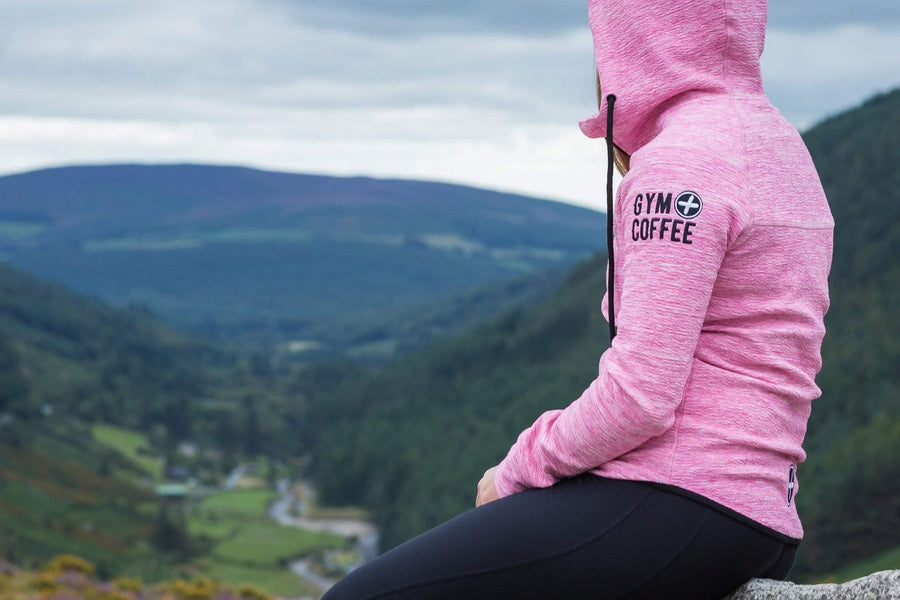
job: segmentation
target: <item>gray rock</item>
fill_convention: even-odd
[[[900,570],[887,570],[874,573],[864,577],[838,584],[801,585],[789,582],[766,579],[752,579],[722,600],[900,600]]]

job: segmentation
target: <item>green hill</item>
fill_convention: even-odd
[[[148,433],[162,452],[172,453],[180,441],[192,441],[204,448],[223,450],[217,468],[227,468],[236,455],[262,453],[286,458],[300,451],[299,443],[276,409],[285,401],[276,384],[277,372],[269,355],[226,351],[213,343],[176,332],[140,308],[117,308],[54,283],[47,282],[0,263],[0,435],[27,441],[29,423],[67,419],[108,423]]]
[[[325,367],[307,368],[307,395],[302,398],[301,430],[313,451],[316,480],[327,503],[360,504],[377,509],[386,548],[473,505],[475,486],[483,471],[501,459],[516,435],[545,409],[563,405],[563,398],[575,399],[595,375],[597,359],[607,344],[598,298],[602,297],[605,257],[600,254],[570,272],[555,296],[531,310],[518,308],[455,338],[443,340],[366,377],[340,380],[330,393],[313,393],[313,389],[327,389],[321,379],[308,375]]]
[[[48,558],[60,552],[70,552],[92,557],[108,573],[134,567],[136,563],[143,563],[144,575],[157,560],[153,558],[149,540],[153,530],[156,501],[151,492],[105,473],[101,466],[108,455],[86,436],[68,435],[43,428],[27,445],[0,443],[0,549],[5,560],[21,564]],[[116,470],[130,468],[127,463],[111,457]]]
[[[204,549],[201,542],[173,532],[152,486],[170,477],[191,477],[204,484],[217,484],[238,459],[263,454],[288,458],[300,449],[293,430],[279,418],[277,391],[269,389],[268,361],[260,357],[239,357],[170,330],[141,310],[116,308],[0,264],[0,558],[26,566],[66,551],[95,561],[104,574],[130,573],[150,578],[171,575],[176,565]]]
[[[485,469],[502,459],[516,435],[546,409],[564,406],[576,398],[596,375],[596,361],[608,343],[606,324],[600,313],[605,257],[601,253],[577,265],[552,297],[533,309],[517,308],[458,337],[442,341],[366,377],[341,379],[339,370],[310,367],[297,380],[301,432],[315,454],[314,472],[326,501],[367,505],[378,513],[385,546],[390,547],[474,505],[476,483]],[[797,501],[807,533],[793,577],[829,572],[846,564],[895,547],[900,543],[896,483],[900,478],[900,432],[898,312],[900,288],[900,205],[898,172],[900,141],[893,133],[900,129],[900,94],[899,90],[875,97],[859,107],[818,124],[804,136],[822,176],[837,225],[831,282],[832,306],[827,315],[823,370],[818,380],[824,395],[815,402],[805,445],[809,455],[803,466],[804,487]]]
[[[190,410],[175,418],[176,410],[207,391],[211,365],[221,358],[217,353],[164,328],[141,311],[113,309],[58,285],[45,283],[9,267],[0,264],[0,508],[0,551],[5,559],[24,565],[46,559],[63,551],[90,557],[106,574],[127,570],[152,577],[167,559],[158,555],[151,543],[158,502],[147,483],[160,476],[161,463],[130,455],[124,448],[96,439],[88,421],[103,421],[158,431],[158,455],[190,433],[190,427],[181,430],[173,425],[193,419]]]
[[[341,349],[353,339],[354,323],[347,332],[343,322],[379,319],[384,312],[417,306],[424,302],[557,265],[570,265],[605,244],[603,215],[589,209],[524,196],[436,182],[271,172],[247,168],[201,165],[104,165],[61,167],[0,177],[0,257],[23,269],[118,305],[143,304],[173,324],[212,336],[266,344],[295,341],[295,348]],[[399,321],[378,321],[384,326],[400,325]]]
[[[171,420],[170,426],[178,429],[166,413],[178,410],[191,399],[201,398],[210,386],[211,366],[231,359],[208,344],[191,340],[166,328],[142,311],[113,309],[92,298],[76,294],[61,285],[47,283],[0,263],[0,386],[0,410],[26,420],[47,411],[78,418],[111,422],[149,430],[155,424]]]
[[[332,343],[330,347],[303,354],[307,360],[319,360],[345,356],[359,363],[377,365],[417,350],[444,337],[461,334],[487,319],[514,306],[531,307],[553,294],[571,267],[567,265],[556,265],[531,274],[517,276],[458,293],[390,311],[383,310],[349,315],[329,333]]]
[[[798,507],[809,534],[797,564],[800,571],[821,572],[841,568],[848,562],[875,556],[900,544],[900,406],[900,204],[900,137],[900,89],[873,97],[858,108],[823,121],[804,135],[822,178],[836,222],[833,263],[829,283],[831,306],[825,320],[827,334],[823,343],[823,368],[818,380],[824,395],[814,403],[806,444],[809,458],[804,467],[805,480],[812,483],[798,497]]]

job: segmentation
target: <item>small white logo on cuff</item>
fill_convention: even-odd
[[[790,506],[794,494],[796,483],[796,469],[794,464],[791,464],[789,468],[787,488],[787,505]]]

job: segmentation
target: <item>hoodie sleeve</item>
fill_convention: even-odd
[[[616,334],[610,347],[600,357],[598,375],[579,397],[564,409],[548,410],[519,435],[494,475],[500,498],[530,488],[546,487],[612,460],[671,428],[692,368],[692,362],[717,275],[725,253],[750,220],[741,202],[745,192],[740,174],[731,164],[708,161],[700,165],[692,159],[684,167],[644,166],[642,172],[631,170],[619,186],[615,210],[615,263],[621,294],[616,293]]]

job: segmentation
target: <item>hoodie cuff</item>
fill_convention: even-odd
[[[499,499],[516,493],[520,491],[517,487],[514,482],[508,479],[507,471],[510,465],[508,460],[505,459],[498,464],[494,477],[495,488]]]

